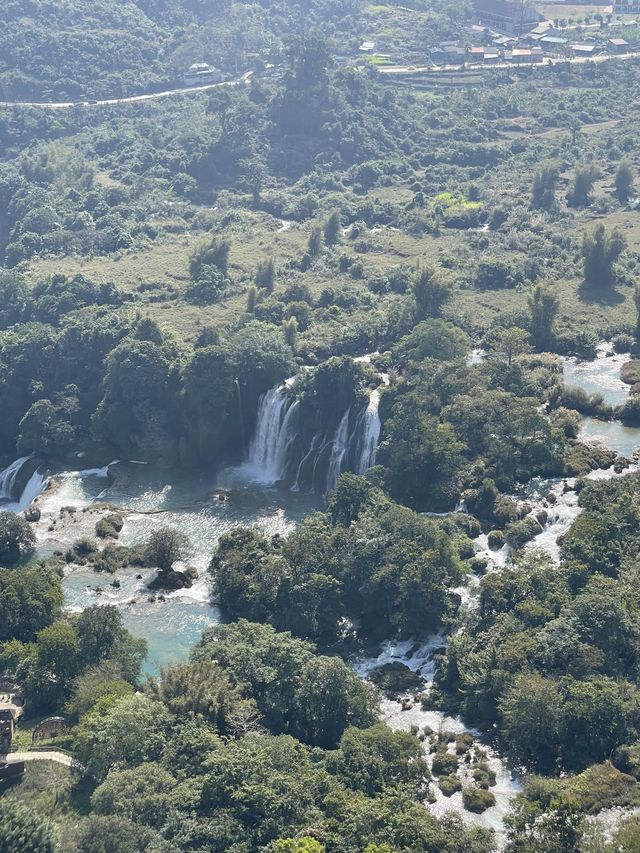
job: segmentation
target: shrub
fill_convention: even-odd
[[[462,789],[462,784],[460,779],[454,775],[449,775],[443,776],[438,780],[439,787],[444,796],[449,797]]]
[[[117,539],[123,527],[124,523],[122,516],[115,513],[107,516],[97,522],[95,527],[96,535],[100,538],[112,538]]]
[[[516,521],[508,525],[505,531],[505,539],[509,546],[516,550],[520,549],[538,533],[540,532],[540,524],[535,518],[528,516],[519,521]]]
[[[496,802],[495,797],[490,791],[473,786],[470,786],[463,789],[463,802],[465,809],[478,814],[495,805]]]
[[[620,333],[613,338],[612,342],[615,353],[625,353],[630,351],[634,344],[634,339],[632,335],[624,333]]]
[[[459,761],[458,756],[450,753],[442,749],[438,749],[435,754],[433,759],[432,768],[434,774],[440,776],[449,775],[455,773],[457,769]]]

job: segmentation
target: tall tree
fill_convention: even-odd
[[[538,283],[529,294],[528,303],[530,314],[530,331],[535,347],[539,352],[547,351],[551,348],[554,337],[554,323],[559,307],[559,299],[547,284]]]
[[[592,285],[608,287],[614,285],[616,277],[614,265],[626,247],[626,241],[621,231],[616,227],[608,236],[604,225],[599,223],[592,234],[585,234],[583,238],[582,249],[584,274],[585,282]]]
[[[620,201],[624,203],[629,199],[633,189],[634,177],[632,168],[627,160],[622,160],[618,166],[615,177],[615,183],[616,195]]]

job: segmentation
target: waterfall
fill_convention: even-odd
[[[250,446],[247,466],[256,480],[266,484],[272,484],[283,478],[286,472],[289,448],[296,437],[295,416],[300,405],[287,391],[286,386],[279,386],[269,390],[262,395],[259,402],[256,430]]]
[[[23,457],[16,460],[4,470],[0,474],[0,499],[10,500],[16,497],[13,492],[17,476],[20,470],[29,457]]]
[[[379,413],[380,392],[376,389],[371,393],[368,405],[362,416],[362,420],[359,456],[356,465],[356,473],[362,474],[375,464],[376,453],[381,430],[381,424]]]
[[[351,409],[349,407],[343,416],[336,430],[333,440],[327,476],[326,491],[328,492],[334,489],[341,471],[343,461],[349,445],[349,418]]]
[[[305,464],[318,448],[322,441],[322,434],[316,433],[313,437],[311,443],[310,448],[306,454],[302,458],[297,469],[295,482],[290,491],[297,492],[301,490],[301,478]]]
[[[21,512],[30,506],[33,502],[44,490],[47,482],[47,478],[43,474],[36,470],[27,483],[20,497],[15,504],[10,504],[7,508],[14,512]]]

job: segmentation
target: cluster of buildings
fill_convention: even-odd
[[[431,61],[438,66],[460,66],[466,64],[486,64],[502,62],[517,64],[544,63],[545,57],[556,58],[592,57],[605,52],[609,54],[625,54],[632,48],[624,38],[612,38],[605,42],[591,38],[583,38],[580,42],[568,37],[572,31],[555,29],[551,22],[544,20],[526,0],[475,0],[475,23],[472,30],[476,45],[467,49],[458,42],[444,42],[431,48],[429,54]],[[640,7],[640,0],[620,0],[626,3]]]

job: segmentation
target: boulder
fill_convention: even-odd
[[[33,523],[40,521],[41,517],[41,512],[40,508],[35,505],[31,505],[25,510],[23,514],[26,521]]]
[[[148,584],[147,588],[154,591],[159,590],[171,591],[188,588],[192,586],[193,582],[192,578],[188,577],[186,573],[171,569],[163,572],[158,572],[157,576]]]

